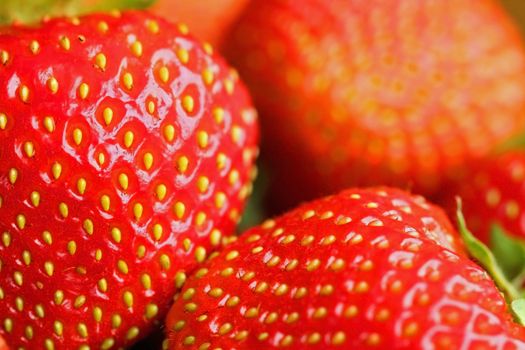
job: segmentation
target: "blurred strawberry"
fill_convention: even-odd
[[[270,193],[274,196],[273,205],[282,207],[350,185],[375,184],[394,184],[430,194],[435,193],[447,175],[454,172],[470,159],[486,155],[493,147],[512,135],[523,130],[525,119],[525,54],[518,32],[500,6],[493,0],[412,1],[352,0],[266,0],[251,2],[226,44],[226,52],[239,69],[254,94],[263,125],[263,155],[274,171]]]
[[[237,18],[250,0],[158,0],[152,8],[153,12],[168,19],[186,23],[189,27],[192,33],[201,40],[205,40],[214,45],[219,45],[223,40],[226,33],[230,26]]]
[[[468,259],[460,245],[457,234],[442,211],[424,200],[398,190],[383,188],[379,189],[354,189],[306,204],[282,216],[249,230],[234,243],[215,255],[189,279],[168,315],[167,322],[171,350],[224,349],[248,350],[257,349],[379,349],[385,350],[398,349],[525,349],[525,328],[515,323],[502,295],[485,271]]]
[[[222,236],[233,234],[250,191],[257,137],[256,115],[247,92],[232,69],[206,44],[201,44],[186,34],[186,28],[141,12],[112,13],[79,18],[50,20],[35,27],[7,27],[0,29],[0,188],[0,332],[15,349],[118,349],[145,336],[165,314],[174,294],[192,270],[220,245]]]

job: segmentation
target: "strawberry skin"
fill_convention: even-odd
[[[459,244],[457,234],[441,209],[399,190],[382,189],[351,189],[337,195],[314,201],[246,232],[234,243],[217,253],[189,279],[167,317],[170,349],[274,349],[285,347],[292,349],[518,349],[525,348],[525,330],[513,322],[503,297],[485,271],[468,259]]]
[[[454,196],[459,196],[463,203],[463,211],[470,228],[480,240],[489,243],[492,224],[499,224],[508,232],[512,234],[517,238],[525,239],[525,217],[523,211],[523,206],[525,202],[525,153],[520,151],[514,151],[500,155],[490,157],[479,162],[449,185],[442,195],[441,199],[450,212],[454,212],[455,208]]]
[[[250,88],[262,118],[263,138],[262,154],[275,173],[271,192],[274,206],[288,207],[302,200],[333,192],[349,186],[387,184],[413,188],[421,193],[433,194],[448,174],[453,173],[469,159],[482,156],[507,137],[523,129],[525,118],[525,55],[520,35],[495,0],[412,1],[352,0],[270,0],[251,2],[226,44],[225,52],[236,65]]]
[[[212,49],[188,36],[186,27],[173,25],[159,18],[140,12],[115,13],[78,18],[49,20],[35,28],[11,27],[0,29],[0,286],[0,332],[15,349],[117,349],[141,339],[163,317],[175,291],[182,285],[188,273],[221,243],[221,238],[233,233],[246,197],[250,192],[257,138],[256,115],[247,92],[235,74]]]

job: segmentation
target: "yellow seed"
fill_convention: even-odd
[[[104,277],[97,282],[98,289],[102,292],[104,293],[107,292],[108,286],[107,281]]]
[[[108,107],[106,107],[103,111],[103,118],[106,125],[107,127],[111,122],[113,118],[114,114],[114,113],[112,109]]]
[[[151,289],[152,284],[151,283],[151,277],[147,274],[146,273],[141,276],[141,282],[145,290],[146,289]]]
[[[230,323],[224,323],[219,329],[219,333],[220,335],[224,335],[230,332],[233,328],[232,324]]]
[[[162,237],[163,233],[163,229],[162,225],[161,225],[157,223],[153,227],[153,235],[155,240],[159,242]]]
[[[156,109],[156,107],[155,102],[150,100],[150,101],[147,102],[147,109],[149,113],[153,115]]]
[[[94,233],[93,232],[94,227],[93,223],[91,219],[86,219],[85,221],[84,219],[83,226],[84,230],[90,235]]]
[[[79,128],[75,128],[73,131],[73,139],[76,145],[78,146],[82,142],[82,138],[83,136],[82,132]]]
[[[195,250],[195,257],[197,262],[200,263],[204,262],[204,261],[206,258],[207,253],[205,248],[201,246],[198,246]]]
[[[52,262],[47,261],[47,262],[44,263],[44,267],[45,271],[48,276],[52,276],[54,272],[54,266]]]
[[[26,153],[27,157],[33,157],[35,153],[34,145],[32,142],[28,141],[24,143],[24,152]]]
[[[31,52],[34,54],[37,54],[39,52],[40,48],[40,44],[36,40],[32,40],[30,43],[29,47]]]
[[[166,185],[162,184],[159,184],[156,188],[156,194],[158,198],[158,199],[162,201],[166,196],[167,192],[167,188]]]
[[[158,313],[158,306],[155,304],[148,304],[146,307],[145,315],[147,319],[151,319],[155,317]]]
[[[153,164],[153,155],[149,152],[148,152],[144,154],[143,158],[143,162],[146,169],[147,170],[151,169],[151,168]]]
[[[130,148],[132,144],[134,139],[134,135],[132,131],[127,131],[124,136],[124,143],[125,147]]]
[[[59,40],[60,45],[65,51],[70,50],[71,44],[71,43],[68,37],[64,36],[62,36]]]
[[[2,241],[5,247],[9,247],[11,242],[11,236],[8,232],[4,232],[2,235]]]
[[[156,34],[158,33],[160,29],[157,21],[153,20],[147,20],[146,24],[147,28],[151,33]]]
[[[32,339],[34,335],[33,328],[30,326],[26,326],[25,330],[24,334],[25,333],[26,338],[31,339]]]
[[[119,243],[121,242],[122,238],[122,233],[120,229],[115,227],[111,229],[111,235],[114,242]]]
[[[93,310],[93,317],[96,322],[101,322],[102,318],[102,313],[103,315],[102,309],[99,307],[94,307]]]
[[[52,77],[47,80],[47,86],[51,93],[54,94],[58,91],[59,85],[57,79],[53,77]]]
[[[200,148],[206,148],[208,144],[209,140],[209,136],[207,132],[203,131],[198,131],[197,134],[197,141]]]
[[[178,289],[182,288],[182,287],[186,281],[187,277],[185,273],[181,271],[180,271],[176,273],[175,278],[175,284]]]
[[[140,220],[143,214],[143,205],[140,203],[135,203],[133,207],[133,212],[136,220]]]
[[[189,33],[189,29],[187,25],[184,23],[179,23],[178,26],[178,28],[181,34],[186,35]]]
[[[217,229],[213,229],[210,234],[210,242],[212,246],[217,246],[219,245],[221,241],[222,235],[221,231]]]
[[[2,65],[6,65],[9,59],[9,53],[7,51],[3,50],[1,50],[0,53],[0,62]]]
[[[15,299],[15,303],[16,309],[20,312],[22,312],[24,308],[24,302],[22,298],[20,297],[16,297]]]
[[[83,323],[79,323],[78,325],[77,323],[77,331],[79,335],[83,338],[87,338],[88,334],[87,326]]]
[[[0,113],[0,129],[4,131],[7,125],[7,115],[3,113]]]
[[[109,30],[109,27],[107,23],[108,22],[102,21],[98,23],[97,27],[98,31],[104,34]]]
[[[17,286],[21,287],[24,283],[24,277],[20,271],[15,271],[13,274],[13,279],[14,279]]]
[[[84,305],[86,301],[86,297],[83,295],[79,295],[75,300],[73,306],[78,309],[79,308],[80,308]]]
[[[69,213],[68,206],[64,203],[62,201],[59,205],[59,211],[61,215],[63,218],[67,218]]]
[[[110,197],[107,195],[102,195],[100,199],[100,203],[103,210],[107,212],[110,208]]]
[[[61,305],[64,299],[64,294],[61,290],[57,290],[54,294],[54,303],[57,305]]]
[[[186,49],[182,48],[179,48],[176,52],[177,57],[178,57],[181,62],[181,63],[186,64],[189,62],[189,53]]]
[[[143,53],[143,47],[141,42],[139,41],[135,41],[131,46],[131,50],[133,54],[137,57],[141,57]]]
[[[48,231],[44,231],[42,234],[42,238],[45,243],[49,245],[53,244],[52,243],[52,236],[50,232]]]
[[[63,333],[63,323],[59,321],[54,321],[53,326],[55,334],[58,334],[56,335],[61,336]]]
[[[51,339],[45,339],[44,344],[46,350],[55,350],[54,343]]]
[[[101,349],[103,350],[107,350],[111,349],[114,345],[115,344],[115,340],[112,338],[107,338],[102,342]]]
[[[130,328],[126,334],[126,338],[127,340],[131,340],[135,338],[139,335],[139,328],[135,326],[134,326]]]
[[[19,229],[23,230],[25,228],[26,224],[26,219],[24,215],[22,214],[18,214],[16,217],[16,224]]]
[[[219,107],[215,107],[212,112],[214,119],[217,124],[221,124],[223,121],[225,112],[223,108]]]
[[[180,173],[184,173],[187,171],[189,163],[189,159],[186,156],[182,156],[178,158],[177,163],[177,168]]]
[[[229,79],[225,79],[223,82],[225,90],[226,90],[227,94],[231,95],[232,94],[234,89],[234,85],[233,81]]]
[[[217,167],[219,170],[223,169],[226,165],[227,160],[227,156],[223,153],[219,153],[217,156]]]
[[[127,90],[131,90],[133,86],[133,77],[129,72],[125,72],[122,78],[122,82],[124,86]]]
[[[98,53],[95,57],[95,64],[100,70],[104,71],[106,68],[107,64],[107,60],[106,56],[102,53]]]
[[[226,256],[226,260],[229,261],[236,259],[239,255],[239,252],[235,250],[233,250],[229,252]]]
[[[81,83],[78,90],[79,97],[82,99],[86,99],[89,93],[90,87],[89,89],[89,85],[85,83]]]
[[[175,128],[173,125],[169,124],[163,128],[163,133],[165,138],[168,142],[172,142],[174,140],[175,134]]]
[[[18,170],[14,168],[11,168],[9,171],[8,175],[9,179],[9,182],[14,185],[17,180],[18,176]]]
[[[174,206],[174,211],[178,219],[181,219],[184,215],[185,211],[185,207],[184,203],[180,202],[176,202]]]
[[[131,308],[133,305],[133,295],[131,292],[127,291],[125,293],[124,291],[123,298],[124,304],[129,308]]]
[[[129,273],[129,269],[127,263],[123,260],[118,260],[117,265],[118,270],[122,273],[124,274],[128,274]]]
[[[213,47],[210,43],[206,42],[203,43],[203,48],[205,52],[209,55],[212,55],[213,53]]]
[[[213,71],[209,68],[205,68],[202,72],[202,77],[203,81],[206,85],[210,85],[212,84],[214,79],[214,75]]]
[[[128,176],[124,173],[120,173],[118,179],[120,185],[123,190],[127,190],[129,186],[129,181]]]
[[[168,82],[170,74],[168,69],[166,66],[162,66],[159,70],[158,74],[161,81],[161,82],[166,83]]]
[[[113,329],[114,328],[119,328],[122,323],[122,317],[118,314],[113,314],[111,320]]]
[[[171,262],[169,256],[165,254],[162,254],[159,259],[159,260],[161,267],[165,270],[169,270],[171,265]]]
[[[45,128],[48,132],[53,132],[55,129],[55,125],[54,120],[52,117],[48,116],[46,116],[43,121],[43,124]]]
[[[197,187],[200,193],[205,193],[208,189],[210,181],[209,180],[206,176],[200,176],[197,181]]]
[[[69,241],[67,246],[68,252],[71,254],[69,255],[74,255],[76,252],[77,246],[75,241]]]
[[[56,181],[61,175],[62,171],[62,167],[60,163],[56,162],[53,165],[51,170],[52,170],[53,177]]]
[[[194,110],[195,105],[194,104],[194,100],[192,96],[188,95],[187,95],[183,97],[182,101],[182,105],[184,109],[187,113],[192,113]]]

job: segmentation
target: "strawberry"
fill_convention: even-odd
[[[143,337],[166,312],[173,295],[191,271],[233,231],[251,187],[257,136],[256,115],[246,90],[235,74],[209,45],[202,45],[187,34],[187,28],[141,12],[113,13],[76,18],[50,20],[35,27],[8,27],[0,30],[0,294],[0,332],[15,349],[118,349]]]
[[[399,190],[382,188],[378,189],[353,189],[306,204],[276,219],[249,230],[219,254],[215,253],[187,282],[168,315],[169,349],[274,349],[285,347],[292,349],[497,349],[525,349],[525,329],[514,323],[501,294],[485,271],[468,259],[455,231],[442,211],[419,197],[415,197]]]
[[[191,29],[193,34],[202,40],[206,40],[214,45],[221,44],[230,26],[240,14],[247,4],[249,0],[224,0],[220,1],[198,0],[186,1],[188,0],[159,0],[152,6],[151,11],[172,20],[182,21],[188,25]]]
[[[523,128],[525,120],[525,53],[519,34],[499,5],[493,0],[412,1],[352,0],[266,0],[251,2],[225,45],[226,55],[236,64],[252,91],[261,117],[263,132],[262,154],[274,172],[271,190],[274,206],[286,207],[305,199],[332,192],[351,185],[394,184],[403,187],[409,186],[421,193],[434,194],[448,174],[453,173],[470,159],[486,155],[494,146]]]

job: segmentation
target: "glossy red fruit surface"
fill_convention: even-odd
[[[39,349],[118,349],[146,335],[154,323],[163,318],[174,293],[187,276],[221,241],[221,237],[232,234],[251,186],[257,137],[256,115],[247,92],[236,75],[211,48],[196,41],[186,34],[186,29],[145,13],[126,12],[51,20],[36,27],[9,27],[0,29],[0,293],[0,332],[14,348]]]
[[[419,192],[433,194],[448,174],[455,172],[469,159],[483,156],[497,144],[523,129],[525,118],[525,58],[522,41],[516,29],[495,0],[474,1],[464,0],[441,1],[323,0],[252,1],[226,43],[226,53],[237,66],[251,89],[260,113],[263,129],[263,154],[274,173],[272,192],[274,206],[287,207],[305,199],[333,192],[349,185],[391,184],[413,188]]]
[[[308,203],[284,215],[245,232],[239,239],[207,262],[187,282],[170,312],[167,321],[171,349],[295,349],[524,349],[525,330],[513,321],[501,294],[484,270],[468,259],[459,245],[457,234],[442,211],[422,199],[398,190],[383,189],[351,189],[336,195]]]

